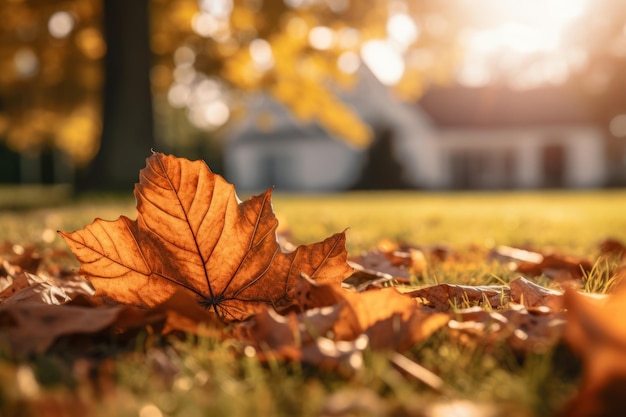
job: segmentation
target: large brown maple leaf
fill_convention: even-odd
[[[303,273],[321,283],[340,282],[353,271],[346,263],[345,233],[338,233],[319,243],[299,247],[293,252],[283,253],[276,239],[277,220],[271,206],[271,190],[240,203],[236,195],[234,186],[210,171],[205,163],[154,153],[147,161],[147,166],[140,171],[140,182],[134,187],[138,213],[136,221],[123,216],[114,221],[98,219],[81,230],[69,233],[59,232],[82,265],[79,272],[93,283],[97,294],[112,301],[146,307],[154,306],[164,301],[180,288],[192,293],[200,305],[212,309],[225,321],[242,320],[257,312],[262,305],[286,306],[291,303],[291,292],[297,278]]]

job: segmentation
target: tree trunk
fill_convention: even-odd
[[[152,105],[149,75],[151,60],[151,54],[149,40],[149,0],[102,0],[104,8],[104,34],[107,45],[107,53],[105,59],[105,83],[103,91],[103,126],[100,149],[97,155],[90,165],[77,173],[76,187],[78,191],[97,190],[130,190],[138,179],[138,171],[145,166],[145,159],[149,156],[154,143]]]

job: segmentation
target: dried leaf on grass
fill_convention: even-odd
[[[368,335],[372,348],[392,349],[402,351],[433,332],[445,324],[449,318],[447,315],[424,311],[418,303],[409,295],[401,293],[393,287],[356,292],[347,290],[337,285],[320,285],[303,277],[297,286],[297,297],[300,305],[309,308],[316,308],[339,305],[343,306],[339,316],[333,327],[334,336],[336,340],[351,340],[361,334]]]
[[[545,275],[556,281],[563,282],[575,280],[581,280],[593,267],[593,263],[587,259],[579,257],[549,253],[542,253],[524,249],[505,246],[500,246],[492,251],[491,257],[497,259],[509,262],[512,269],[517,272],[530,276],[536,276]]]
[[[563,292],[543,287],[523,277],[520,277],[510,282],[510,290],[511,300],[527,307],[545,307],[553,311],[558,311],[562,309],[563,301]]]
[[[26,301],[13,304],[0,304],[0,340],[8,344],[14,354],[42,353],[49,348],[56,339],[62,336],[76,334],[93,334],[112,326],[123,312],[128,311],[128,307],[122,306],[113,306],[106,308],[96,308],[68,305],[52,305]]]
[[[600,242],[598,246],[600,251],[601,255],[606,256],[615,256],[622,259],[626,258],[626,245],[621,241],[617,239],[613,238],[607,238]]]
[[[557,313],[544,309],[529,309],[519,305],[501,312],[489,312],[477,307],[457,311],[449,324],[453,336],[462,343],[474,343],[479,342],[486,345],[496,346],[496,342],[506,341],[513,351],[521,355],[525,355],[530,352],[544,352],[559,341],[565,324],[565,313]]]
[[[582,359],[583,367],[582,383],[579,391],[561,411],[560,416],[582,417],[587,416],[619,416],[626,415],[626,403],[623,396],[626,391],[626,321],[622,319],[626,313],[626,287],[621,286],[614,294],[600,298],[583,295],[569,288],[565,293],[565,307],[568,312],[564,338],[575,353]]]
[[[506,305],[510,299],[510,288],[507,286],[472,286],[448,284],[438,284],[406,293],[412,297],[422,299],[427,307],[443,312],[451,311],[455,308],[469,307],[475,305],[481,305],[486,304],[494,308]]]
[[[93,283],[99,295],[112,301],[145,307],[156,306],[180,289],[191,293],[199,304],[211,309],[225,321],[243,320],[262,310],[265,305],[288,306],[291,302],[289,291],[302,272],[319,282],[340,282],[353,271],[346,263],[345,235],[339,232],[320,243],[298,247],[294,252],[283,253],[276,240],[277,221],[271,207],[271,190],[242,202],[238,200],[233,186],[214,173],[201,161],[196,162],[155,153],[147,161],[147,167],[140,172],[140,181],[135,188],[138,218],[133,220],[123,216],[115,221],[96,220],[85,228],[71,233],[59,232],[81,263],[80,272]]]
[[[238,325],[236,332],[239,338],[243,340],[259,354],[261,359],[273,358],[284,360],[296,360],[314,364],[328,369],[343,368],[355,369],[362,361],[360,352],[368,346],[374,349],[393,350],[402,351],[427,337],[448,322],[449,316],[442,314],[431,314],[421,311],[415,301],[391,288],[355,293],[332,285],[318,286],[314,284],[311,291],[326,294],[333,294],[328,298],[336,300],[334,304],[326,306],[312,307],[301,313],[292,312],[285,316],[277,314],[271,307],[256,315],[253,319]]]
[[[63,304],[69,301],[75,296],[79,294],[91,296],[95,291],[90,283],[78,274],[61,267],[57,266],[46,269],[40,267],[42,258],[35,249],[22,251],[17,260],[15,256],[0,260],[0,303],[14,303],[18,301],[36,301],[48,304]],[[26,259],[37,259],[36,264]],[[12,249],[17,245],[11,245]]]

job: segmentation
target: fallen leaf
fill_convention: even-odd
[[[333,328],[336,340],[352,340],[362,333],[368,336],[372,349],[381,349],[403,351],[422,340],[447,323],[449,319],[448,315],[424,312],[413,298],[392,288],[374,289],[359,293],[355,293],[345,290],[341,293],[345,301],[345,305],[338,320]]]
[[[439,284],[408,292],[407,294],[415,298],[419,298],[425,301],[425,305],[437,311],[446,312],[455,308],[469,307],[475,305],[482,305],[486,303],[492,307],[496,308],[507,304],[510,299],[510,288],[507,286],[471,286],[448,284]]]
[[[358,256],[350,257],[349,260],[357,269],[369,274],[376,275],[382,274],[393,277],[396,281],[408,283],[410,281],[411,273],[418,274],[422,273],[427,267],[427,261],[424,252],[420,249],[407,246],[402,247],[388,240],[380,241],[376,250],[364,252]]]
[[[553,254],[545,254],[541,263],[533,263],[529,262],[521,263],[516,267],[515,271],[532,276],[539,276],[543,274],[556,281],[563,282],[574,280],[579,280],[583,278],[585,274],[590,272],[593,266],[589,260],[581,258],[569,256],[564,256]]]
[[[28,275],[17,268],[11,265],[6,260],[0,266],[0,301],[10,297],[17,292],[31,285],[28,278]]]
[[[24,301],[17,303],[0,305],[0,339],[8,343],[13,353],[21,355],[32,353],[41,353],[47,350],[58,337],[76,334],[93,334],[113,325],[128,308],[123,306],[113,306],[105,308],[97,308],[66,305],[50,305],[37,302]]]
[[[566,322],[564,313],[560,312],[553,312],[546,308],[526,308],[522,306],[516,306],[501,313],[508,320],[510,335],[507,341],[515,353],[525,355],[531,352],[545,353],[549,349],[555,345],[561,339]]]
[[[537,276],[544,275],[556,281],[563,282],[582,279],[593,267],[592,263],[588,260],[580,257],[570,256],[551,253],[542,253],[524,249],[506,246],[499,246],[491,251],[490,257],[497,260],[508,262],[511,270],[530,276]]]
[[[626,322],[622,319],[626,313],[626,288],[620,288],[617,293],[601,298],[586,296],[572,289],[566,289],[564,305],[568,313],[564,336],[565,341],[582,360],[583,371],[580,389],[566,405],[559,415],[575,417],[592,416],[626,416],[626,403],[623,396],[626,391]]]
[[[397,280],[393,275],[368,269],[364,269],[362,265],[348,261],[351,267],[353,267],[355,271],[352,275],[345,279],[342,284],[345,286],[353,288],[356,292],[361,292],[371,288],[383,288],[387,283],[387,285]]]
[[[509,309],[499,312],[489,312],[477,307],[460,310],[454,313],[454,318],[448,324],[453,336],[462,343],[474,343],[478,341],[485,346],[496,346],[498,341],[506,341],[513,351],[522,357],[530,352],[544,352],[560,340],[565,323],[565,315],[561,313],[555,313],[546,308],[540,308],[528,309],[520,305],[516,305]]]
[[[42,260],[40,255],[34,246],[22,246],[13,244],[10,248],[9,256],[6,260],[13,266],[18,268],[21,271],[32,273],[36,273],[40,265]]]
[[[536,252],[524,249],[504,245],[500,245],[492,250],[489,257],[500,261],[511,262],[513,263],[513,267],[520,263],[526,263],[538,265],[543,261],[544,257],[541,253]]]
[[[375,288],[361,292],[352,291],[335,284],[321,285],[303,276],[296,286],[298,305],[306,309],[333,306],[342,306],[339,316],[333,327],[334,340],[352,340],[362,334],[366,334],[370,339],[370,345],[375,349],[388,349],[402,351],[428,336],[433,332],[447,323],[449,316],[445,314],[435,314],[431,311],[425,312],[412,296],[399,292],[395,287]]]
[[[242,202],[238,200],[233,186],[214,173],[201,161],[196,162],[155,153],[147,161],[147,167],[140,172],[140,182],[135,187],[138,214],[136,222],[124,216],[114,221],[96,220],[85,228],[71,233],[59,232],[81,264],[80,273],[92,282],[98,295],[116,302],[145,307],[154,306],[164,301],[180,288],[191,293],[199,304],[214,311],[223,321],[245,320],[269,304],[285,308],[291,304],[294,282],[304,273],[320,283],[341,282],[353,271],[346,263],[345,233],[338,233],[319,243],[298,247],[295,251],[286,253],[281,250],[276,239],[277,221],[270,204],[271,190]]]
[[[614,256],[623,259],[626,255],[626,245],[621,241],[617,239],[613,238],[607,238],[599,243],[598,245],[601,255],[606,256]]]
[[[290,313],[284,317],[268,307],[249,320],[238,324],[236,330],[237,337],[248,345],[244,353],[257,356],[261,361],[275,360],[299,361],[315,365],[320,368],[328,370],[341,370],[345,372],[351,372],[363,365],[362,352],[367,346],[367,336],[361,335],[350,341],[337,341],[324,337],[332,328],[338,320],[340,307],[334,307],[316,308],[300,314]]]
[[[181,290],[177,290],[172,296],[162,303],[149,310],[154,313],[163,313],[165,316],[165,324],[160,334],[167,335],[176,332],[180,332],[198,335],[204,337],[210,337],[218,339],[224,339],[224,324],[211,312],[197,304],[191,293]]]
[[[553,311],[557,311],[561,310],[563,303],[563,292],[543,287],[523,277],[520,277],[510,282],[509,287],[510,285],[511,300],[527,307],[538,307],[543,306],[548,308]]]

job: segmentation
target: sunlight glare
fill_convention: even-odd
[[[163,413],[161,411],[156,405],[149,403],[150,404],[146,404],[140,408],[139,413],[138,412],[139,417],[163,417]]]
[[[53,13],[48,22],[48,28],[51,35],[57,39],[61,39],[66,37],[70,34],[73,29],[75,24],[74,19],[71,14],[65,11],[60,11]]]
[[[16,72],[21,78],[28,78],[34,76],[38,72],[39,66],[39,61],[36,55],[32,49],[26,47],[22,47],[15,53],[13,61]]]
[[[386,85],[394,85],[402,78],[405,68],[403,57],[390,41],[372,40],[365,43],[361,50],[361,54],[363,61],[382,84]]]
[[[205,119],[209,126],[215,128],[219,127],[225,124],[228,120],[230,116],[230,110],[228,106],[224,101],[220,100],[216,100],[209,104],[206,108],[204,114]]]
[[[229,17],[233,10],[233,0],[200,0],[200,6],[201,10],[212,15],[217,18],[224,19]]]
[[[470,86],[483,85],[487,82],[486,73],[507,75],[518,89],[530,88],[543,84],[559,84],[566,80],[572,68],[577,65],[571,58],[570,48],[564,42],[564,33],[568,26],[586,10],[590,0],[526,0],[522,2],[517,0],[497,0],[487,4],[496,18],[496,23],[487,28],[476,28],[465,31],[462,39],[465,46],[466,60],[465,68],[460,69],[458,80],[462,84]],[[528,66],[529,58],[533,59],[532,64]],[[483,64],[488,63],[487,69]]]
[[[333,30],[327,27],[323,26],[315,26],[309,33],[309,42],[312,47],[319,50],[328,50],[334,45],[335,41],[335,34]]]
[[[249,52],[252,59],[257,69],[261,71],[266,71],[272,68],[274,64],[274,58],[271,46],[265,39],[257,38],[252,41],[249,46]]]
[[[405,13],[397,13],[390,17],[387,22],[386,29],[390,39],[396,42],[404,49],[405,49],[419,38],[419,28],[411,17]]]
[[[343,73],[348,74],[352,74],[356,72],[360,66],[361,61],[357,53],[350,51],[341,54],[337,61],[337,66]]]

